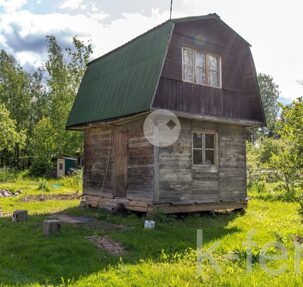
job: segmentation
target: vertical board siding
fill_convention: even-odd
[[[256,78],[254,71],[253,61],[248,47],[218,26],[212,21],[200,23],[177,24],[174,29],[167,55],[154,101],[153,107],[171,110],[204,115],[224,117],[236,119],[255,120],[264,122],[263,114],[256,84]],[[222,76],[222,88],[215,88],[204,85],[190,83],[182,81],[182,47],[188,47],[196,50],[205,51],[219,55],[221,56]]]
[[[219,165],[219,180],[220,198],[222,201],[229,200],[242,200],[246,199],[247,195],[246,190],[246,153],[245,130],[243,127],[232,126],[226,125],[220,126],[220,139],[219,144],[220,148]]]
[[[113,149],[114,143],[110,141],[115,138],[111,134],[122,132],[128,132],[128,138],[127,144],[128,148],[127,155],[128,160],[127,173],[127,198],[149,199],[153,199],[153,146],[145,139],[143,131],[143,119],[139,119],[134,122],[129,123],[122,126],[112,126],[96,128],[90,128],[85,131],[84,150],[84,195],[104,196],[111,197],[114,195],[113,173],[113,157],[114,159]]]
[[[113,163],[114,161],[113,168],[113,188],[114,186],[113,195],[119,197],[126,197],[127,182],[128,160],[128,131],[118,131],[113,134]]]
[[[112,129],[107,129],[107,130],[95,128],[92,128],[85,131],[84,148],[84,194],[93,194],[97,192],[101,194],[101,188],[103,194],[111,193],[113,187],[112,182],[112,157],[111,153]]]

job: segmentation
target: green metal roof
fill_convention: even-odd
[[[173,21],[168,21],[129,42],[115,50],[89,63],[67,122],[67,128],[70,128],[88,123],[117,118],[149,110],[152,101],[156,90],[164,61],[169,41],[174,25]]]
[[[220,18],[217,14],[208,14],[210,15],[180,18],[169,20],[134,39],[124,45],[89,63],[67,122],[67,128],[75,127],[95,122],[113,119],[146,111],[150,109],[155,94],[162,70],[170,39],[175,23],[180,23],[192,21],[197,21],[205,19],[215,19],[248,44],[244,39],[233,30],[224,22]]]

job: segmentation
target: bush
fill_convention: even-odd
[[[251,190],[256,192],[259,193],[265,193],[267,190],[266,183],[263,181],[257,181],[253,183],[251,187]]]
[[[45,161],[38,159],[34,161],[30,169],[30,175],[37,177],[42,177],[49,176],[50,173],[53,167],[53,164],[50,162],[45,160]]]
[[[50,188],[47,180],[43,178],[44,179],[40,179],[39,182],[38,190],[44,192],[46,191],[47,192],[51,191],[50,190]]]
[[[156,224],[164,224],[171,223],[173,220],[173,218],[168,215],[167,215],[159,208],[157,208],[152,211],[152,212],[147,215],[147,219],[150,219],[156,221]]]
[[[16,170],[14,169],[6,168],[2,168],[4,169],[0,169],[0,182],[2,182],[15,181],[17,178],[17,174],[18,174]]]
[[[303,200],[302,198],[299,202],[299,206],[300,205],[298,210],[299,216],[300,214],[303,219]]]
[[[64,185],[71,186],[76,189],[77,192],[80,192],[82,190],[83,178],[83,171],[81,170],[76,170],[78,171],[74,171],[73,175],[68,176],[62,179],[62,184]]]

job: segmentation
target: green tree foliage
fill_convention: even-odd
[[[10,118],[10,114],[9,112],[3,104],[0,104],[0,124],[1,122],[0,129],[0,152],[7,151],[12,151],[18,143],[21,147],[24,143],[25,137],[23,132],[17,132],[16,127],[16,120],[14,120]]]
[[[75,37],[73,39],[73,48],[68,48],[64,52],[58,44],[54,36],[48,36],[48,52],[49,58],[46,64],[46,69],[49,75],[48,82],[48,86],[50,89],[50,113],[49,115],[52,125],[57,127],[58,130],[56,139],[57,145],[57,153],[60,154],[71,155],[82,151],[82,134],[73,132],[73,133],[65,130],[65,125],[77,92],[87,64],[92,51],[91,45],[86,45]]]
[[[288,140],[279,139],[275,141],[276,145],[276,152],[273,152],[270,158],[268,166],[274,173],[276,177],[276,180],[280,181],[282,186],[286,190],[286,194],[289,199],[294,198],[295,194],[295,186],[300,183],[300,177],[301,173],[296,164],[294,151],[295,149],[293,143]]]
[[[281,119],[279,122],[279,133],[284,140],[292,143],[293,149],[292,153],[294,153],[294,161],[296,162],[297,168],[303,168],[303,98],[298,98],[297,100],[293,101],[292,105],[288,106],[284,106],[282,112]]]
[[[282,112],[281,119],[278,123],[278,131],[280,138],[278,141],[278,151],[271,159],[271,166],[276,172],[284,183],[286,189],[289,194],[294,193],[294,188],[297,186],[303,186],[303,98],[299,98],[293,102],[292,105],[283,107]]]
[[[4,104],[9,112],[12,119],[15,120],[16,130],[19,133],[25,132],[26,136],[28,135],[30,124],[31,105],[30,84],[29,76],[23,69],[16,61],[15,58],[9,55],[4,51],[0,49],[0,104]],[[10,162],[15,162],[18,167],[21,153],[21,147],[17,141],[13,149],[14,153],[9,156],[13,158]]]
[[[282,107],[281,119],[276,122],[275,127],[277,136],[272,138],[266,137],[261,137],[253,143],[248,143],[248,175],[249,183],[261,181],[272,181],[276,182],[286,191],[285,195],[287,199],[294,199],[297,190],[303,187],[303,98],[299,98],[290,105]]]
[[[32,174],[39,176],[47,175],[53,166],[52,161],[53,157],[57,154],[57,145],[56,141],[57,135],[57,129],[53,127],[53,126],[49,118],[42,118],[35,127],[33,131],[31,149],[32,147],[32,153],[35,154],[32,169]]]
[[[261,73],[259,74],[258,75],[258,83],[262,100],[264,110],[267,124],[267,128],[266,132],[268,132],[271,136],[274,132],[277,118],[279,110],[278,100],[280,93],[278,85],[276,84],[271,76]]]
[[[46,172],[49,168],[51,164],[51,159],[59,155],[63,155],[72,156],[76,153],[82,151],[82,134],[74,132],[66,131],[65,126],[67,119],[76,95],[87,64],[92,53],[92,48],[90,44],[86,44],[75,37],[73,38],[71,47],[64,49],[60,46],[54,36],[47,36],[48,48],[48,59],[44,67],[39,68],[31,74],[26,72],[17,62],[14,57],[2,50],[0,52],[0,104],[7,109],[9,117],[16,133],[11,133],[12,137],[18,134],[22,135],[22,146],[20,140],[12,140],[7,137],[7,141],[11,143],[8,147],[3,148],[0,157],[2,164],[20,167],[20,158],[33,158],[34,167],[42,166],[42,163],[46,163],[42,169]],[[45,139],[46,144],[42,143]]]
[[[0,99],[1,103],[5,104],[6,108],[10,111],[11,118],[16,119],[16,125],[17,131],[26,130],[29,125],[29,116],[31,112],[30,106],[31,104],[31,97],[29,87],[29,78],[27,74],[23,69],[16,61],[12,56],[8,55],[5,51],[1,50],[0,53]]]
[[[274,135],[276,126],[276,122],[279,110],[279,106],[278,102],[279,94],[280,94],[278,85],[276,84],[271,76],[266,74],[260,73],[257,78],[261,96],[263,106],[267,124],[267,127],[261,128],[253,128],[248,131],[248,139],[251,141],[255,141],[259,138],[263,136],[268,136],[270,137]]]

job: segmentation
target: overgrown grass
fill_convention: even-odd
[[[127,217],[115,216],[100,210],[78,208],[78,200],[54,200],[42,202],[23,202],[18,198],[0,198],[0,205],[4,213],[10,213],[15,209],[29,209],[29,222],[14,224],[7,218],[0,218],[0,286],[141,286],[284,286],[303,286],[302,276],[294,273],[294,235],[303,235],[301,218],[298,212],[299,204],[295,202],[271,201],[252,199],[245,215],[233,213],[210,215],[194,215],[179,219],[172,217],[167,218],[159,212],[152,215],[156,222],[156,230],[143,230],[144,218],[133,214]],[[47,215],[59,211],[75,215],[88,215],[109,222],[127,225],[126,229],[108,231],[75,227],[70,225],[63,225],[62,234],[47,238],[42,235],[42,223]],[[270,241],[277,241],[284,244],[288,252],[288,259],[268,262],[269,267],[278,268],[282,263],[286,264],[287,270],[278,275],[271,275],[264,271],[259,262],[260,253],[263,245]],[[122,256],[114,256],[94,247],[92,243],[86,240],[85,236],[106,235],[122,243],[127,252]],[[201,272],[197,274],[197,264],[196,241],[198,228],[203,230],[203,248],[206,250],[214,244],[219,243],[213,254],[222,273],[217,272],[207,259],[203,262]],[[26,180],[19,182],[0,184],[9,188],[21,189],[29,195],[42,194],[38,189],[39,181]],[[55,183],[56,188],[51,188],[50,193],[75,193],[75,187],[63,181],[51,180],[47,184],[52,187]],[[246,271],[247,252],[245,243],[248,239],[248,234],[253,234],[252,239],[255,243],[252,252],[253,258],[252,273]],[[271,248],[269,254],[281,254],[279,250]],[[237,255],[237,260],[231,260],[225,255]]]
[[[263,181],[257,181],[252,184],[248,187],[249,195],[250,199],[259,199],[267,201],[274,201],[295,202],[302,198],[302,190],[300,187],[296,187],[290,192],[286,192],[283,188],[280,182],[276,182],[270,183]]]

